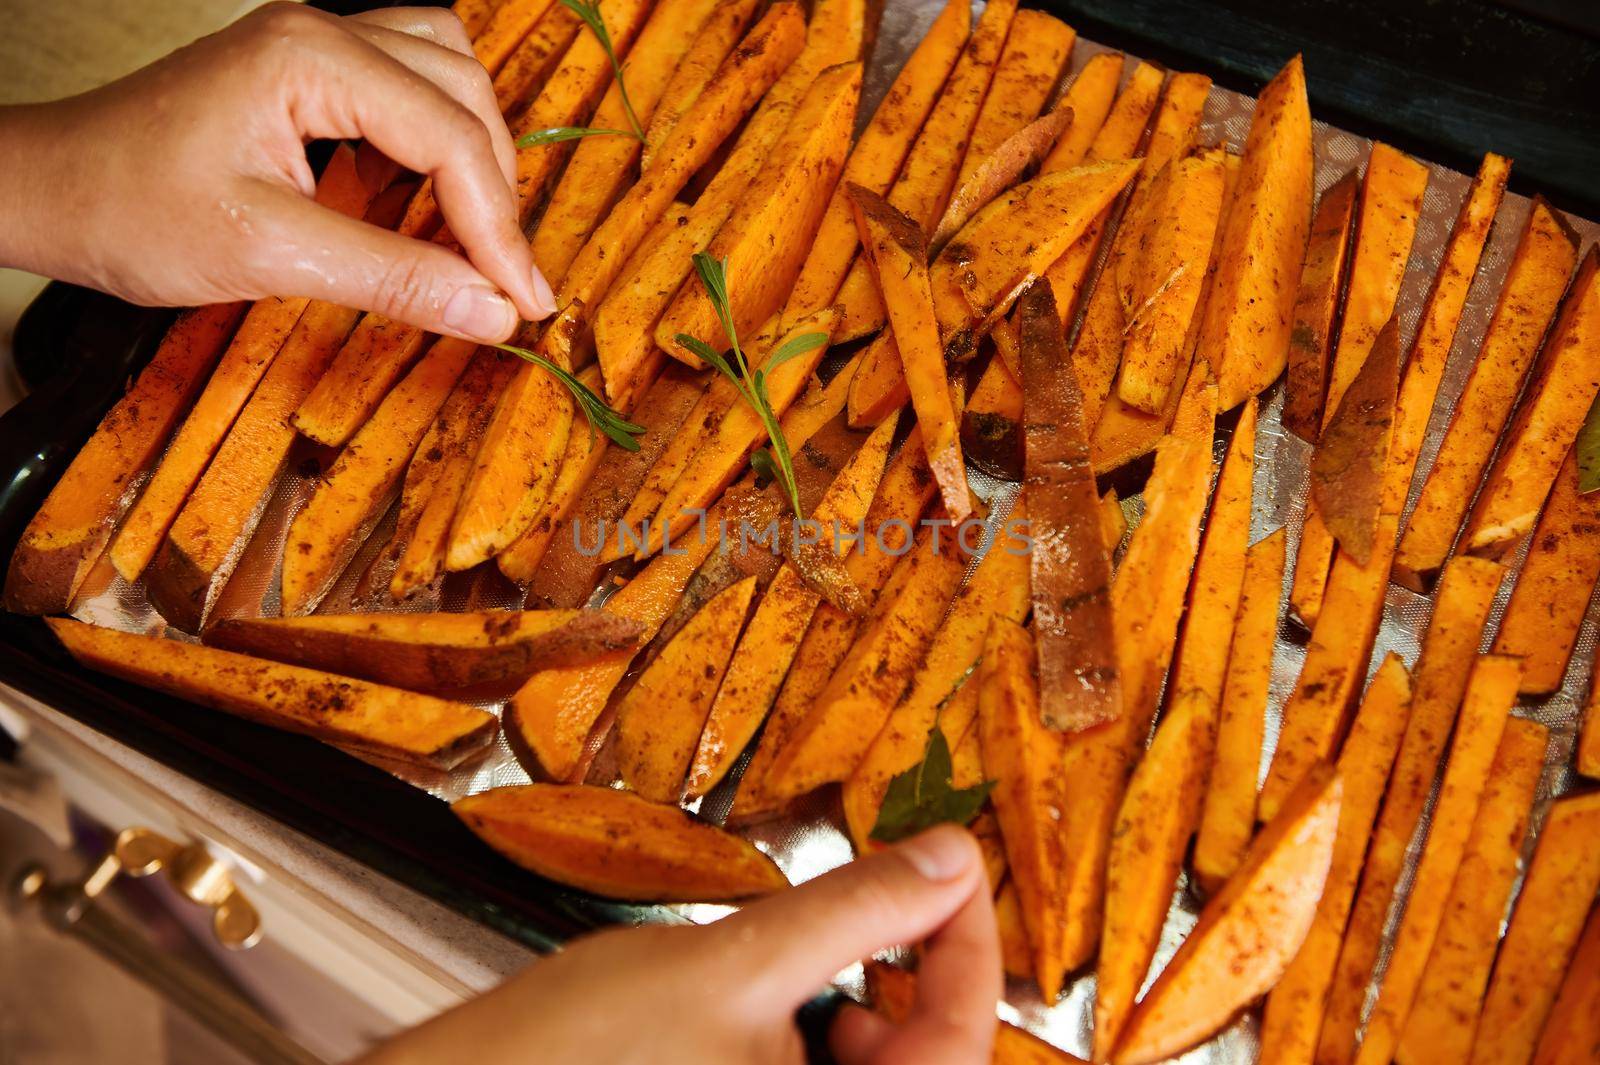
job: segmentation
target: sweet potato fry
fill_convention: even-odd
[[[1600,778],[1600,684],[1595,683],[1598,677],[1591,681],[1590,691],[1582,711],[1582,718],[1575,757],[1575,769],[1582,775],[1592,778]]]
[[[1277,817],[1258,836],[1240,869],[1206,906],[1192,931],[1132,1013],[1110,1060],[1118,1065],[1137,1065],[1166,1059],[1215,1033],[1240,1009],[1277,983],[1312,925],[1331,860],[1342,797],[1342,781],[1331,766],[1323,765],[1307,777]]]
[[[1197,157],[1170,162],[1148,185],[1140,203],[1144,223],[1136,230],[1141,240],[1126,249],[1118,265],[1136,262],[1124,307],[1128,308],[1117,388],[1120,399],[1151,414],[1163,411],[1185,365],[1189,327],[1199,301],[1222,204],[1225,183],[1224,164],[1218,159]],[[1115,279],[1103,277],[1100,284],[1109,284]]]
[[[1200,132],[1204,111],[1212,86],[1212,79],[1205,75],[1189,72],[1176,72],[1167,81],[1143,153],[1145,161],[1139,182],[1147,184],[1163,167],[1187,157],[1194,152]]]
[[[535,784],[493,789],[455,801],[452,808],[465,824],[504,857],[550,880],[608,897],[642,901],[721,901],[767,894],[789,886],[780,869],[750,842],[696,819],[675,806],[658,804],[613,788],[578,785]]]
[[[889,189],[911,149],[912,143],[939,98],[940,90],[962,52],[971,26],[971,8],[959,0],[949,0],[908,60],[853,148],[783,310],[782,325],[831,305],[855,258],[859,237],[847,189],[852,182],[882,196]]]
[[[961,431],[963,456],[970,465],[1005,480],[1021,480],[1024,458],[1022,428],[1024,398],[1021,386],[1003,358],[996,355],[988,364],[963,409]]]
[[[378,314],[369,313],[361,317],[322,378],[290,420],[300,434],[320,444],[331,447],[343,445],[371,415],[395,381],[415,362],[430,338],[421,330]]]
[[[1391,316],[1348,389],[1340,397],[1339,406],[1326,423],[1311,460],[1307,524],[1316,517],[1344,551],[1361,564],[1372,559],[1392,437],[1400,371],[1399,321]]]
[[[1583,617],[1600,573],[1600,496],[1579,494],[1575,456],[1569,452],[1539,519],[1528,555],[1520,571],[1493,647],[1494,653],[1520,656],[1523,662],[1522,693],[1547,694],[1561,687]]]
[[[282,578],[282,612],[287,617],[310,613],[321,602],[391,501],[413,453],[475,351],[477,346],[445,337],[400,382],[347,446],[291,523],[286,537]]]
[[[431,691],[523,680],[535,670],[585,662],[637,643],[638,626],[624,619],[591,611],[561,610],[554,611],[325,615],[291,618],[224,618],[206,632],[206,642],[223,649],[343,675],[376,680],[412,690]]]
[[[1410,679],[1402,660],[1392,653],[1383,660],[1367,692],[1336,764],[1345,789],[1329,872],[1311,929],[1287,971],[1268,996],[1261,1028],[1261,1060],[1291,1065],[1311,1065],[1343,934],[1374,821],[1407,723],[1411,693]]]
[[[1561,979],[1576,951],[1588,911],[1600,885],[1600,792],[1558,799],[1549,809],[1496,961],[1478,1024],[1471,1062],[1475,1065],[1531,1059],[1556,998]]]
[[[246,314],[235,336],[200,393],[153,474],[119,528],[110,548],[110,559],[125,580],[137,580],[154,556],[172,523],[242,409],[309,303],[306,298],[270,298],[256,302]]]
[[[287,419],[316,382],[360,312],[315,300],[298,322],[222,442],[216,454],[184,504],[144,576],[147,594],[164,618],[185,631],[198,632],[236,566],[273,491],[296,436]]]
[[[1208,356],[1218,381],[1220,409],[1228,410],[1269,385],[1284,370],[1301,266],[1309,230],[1313,195],[1311,127],[1302,62],[1298,55],[1266,86],[1258,99],[1239,175],[1235,209],[1230,211],[1222,231],[1220,259],[1207,299],[1198,348]]]
[[[757,578],[752,575],[717,594],[665,645],[622,700],[617,711],[620,774],[628,787],[644,798],[657,803],[676,804],[683,789],[684,778],[701,731],[747,617]]]
[[[748,28],[758,9],[757,0],[730,0],[717,6],[703,23],[664,87],[657,105],[647,123],[647,133],[639,163],[641,173],[651,170],[659,159],[659,150],[685,112],[700,95]]]
[[[492,86],[499,109],[507,119],[515,119],[541,91],[584,25],[572,10],[561,4],[553,4],[533,25],[493,77]],[[442,218],[432,203],[431,190],[428,198],[413,197],[419,213],[426,212],[435,231]],[[432,236],[432,231],[402,230],[424,238]]]
[[[635,138],[624,136],[594,136],[579,141],[546,206],[530,242],[534,258],[551,286],[559,288],[575,255],[625,189],[643,147]],[[629,100],[640,123],[650,124],[664,92],[701,27],[715,16],[720,6],[712,0],[660,0],[642,27],[623,67]],[[612,81],[589,123],[595,128],[626,130],[629,124],[618,82]],[[727,6],[743,10],[745,17],[736,23],[742,30],[752,5],[735,3]]]
[[[1000,143],[953,193],[929,241],[930,253],[935,254],[980,210],[1011,185],[1026,171],[1035,164],[1071,124],[1071,110],[1058,108],[1050,113],[1031,122]]]
[[[1213,895],[1240,866],[1253,835],[1256,818],[1256,779],[1260,763],[1265,713],[1284,568],[1285,536],[1282,528],[1250,548],[1246,559],[1238,610],[1221,698],[1215,750],[1193,857],[1194,877],[1204,892]]]
[[[1117,719],[1122,714],[1122,697],[1110,610],[1111,558],[1104,540],[1080,393],[1068,359],[1049,282],[1032,285],[1019,304],[1018,316],[1025,402],[1025,498],[1034,547],[1029,560],[1043,723],[1057,731],[1076,732]]]
[[[205,382],[249,305],[234,303],[207,306],[182,312],[166,334],[152,360],[83,446],[25,529],[9,564],[4,593],[4,608],[15,612],[36,614],[65,613],[103,551],[121,517],[134,500],[144,474],[156,462],[173,429]]]
[[[1025,980],[1032,979],[1033,970],[1032,949],[1028,939],[1015,884],[1008,878],[995,895],[994,909],[1001,950],[1002,967],[1007,977]]]
[[[1173,436],[1162,448],[1146,491],[1147,511],[1134,533],[1112,587],[1112,612],[1123,695],[1123,715],[1111,726],[1072,735],[1066,739],[1063,892],[1064,960],[1069,971],[1089,960],[1101,930],[1106,858],[1129,767],[1154,717],[1159,691],[1169,663],[1195,555],[1210,482],[1210,431],[1204,441]]]
[[[1563,981],[1560,992],[1545,1024],[1533,1061],[1534,1065],[1583,1065],[1600,1055],[1600,906],[1591,914]]]
[[[1395,580],[1419,590],[1444,563],[1479,481],[1577,261],[1577,238],[1557,212],[1542,200],[1535,200],[1479,353],[1401,539],[1394,565]]]
[[[1536,365],[1520,406],[1484,482],[1462,535],[1463,551],[1490,557],[1502,557],[1533,526],[1562,462],[1600,388],[1600,258],[1600,251],[1592,245],[1565,299],[1563,310]]]
[[[846,823],[858,853],[866,853],[889,780],[920,761],[931,729],[937,721],[952,749],[965,742],[962,733],[971,733],[972,717],[963,714],[950,694],[959,686],[977,688],[969,672],[980,656],[993,617],[1020,624],[1028,612],[1028,556],[1002,535],[986,554],[934,635],[922,664],[852,776],[844,782],[841,795]],[[1024,513],[1015,509],[1006,524],[1018,522]]]
[[[1512,717],[1505,728],[1417,993],[1394,1053],[1401,1065],[1421,1065],[1435,1060],[1467,1061],[1480,1007],[1499,939],[1501,924],[1519,868],[1531,805],[1543,772],[1549,730],[1534,721]],[[1407,902],[1407,921],[1415,903]]]
[[[500,5],[501,0],[455,0],[450,9],[461,21],[469,39],[477,37],[486,27],[495,11]]]
[[[1042,724],[1036,652],[1026,630],[1012,620],[995,618],[984,646],[979,675],[979,725],[985,775],[996,782],[991,797],[1004,837],[1011,882],[1015,884],[1034,959],[1034,975],[1044,1001],[1054,1002],[1066,971],[1062,949],[1061,892],[1062,836],[1059,826],[1060,812],[1065,809],[1060,767],[1062,736]]]
[[[1425,845],[1406,899],[1404,912],[1381,983],[1376,1006],[1369,1017],[1356,1059],[1362,1065],[1391,1062],[1402,1031],[1409,1016],[1457,874],[1520,679],[1520,662],[1515,658],[1491,655],[1478,658],[1473,667]]]
[[[488,18],[482,30],[473,37],[474,55],[491,75],[496,73],[526,35],[552,5],[553,0],[503,0]]]
[[[697,798],[719,783],[737,760],[768,713],[822,596],[806,584],[792,563],[782,566],[768,587],[735,652],[722,685],[692,742],[697,744],[687,765],[689,798]],[[829,486],[811,516],[826,537],[861,528],[885,472],[885,465],[898,419],[890,419],[878,427]]]
[[[1365,566],[1342,554],[1335,558],[1323,593],[1318,596],[1319,610],[1297,684],[1284,710],[1277,749],[1261,802],[1271,810],[1305,768],[1330,752],[1369,658],[1388,585],[1395,540],[1417,458],[1467,295],[1508,177],[1509,160],[1487,155],[1463,203],[1419,323],[1396,408],[1389,469],[1375,542],[1378,550]],[[1305,562],[1303,553],[1297,567],[1297,581]]]
[[[1072,81],[1057,108],[1072,110],[1072,125],[1059,139],[1041,164],[1041,173],[1074,168],[1084,163],[1090,147],[1111,112],[1126,60],[1121,53],[1105,52],[1092,56]]]
[[[355,751],[423,767],[450,769],[489,744],[497,729],[494,715],[467,705],[318,671],[162,638],[128,633],[53,617],[46,624],[82,666],[261,724],[302,734]]]
[[[972,509],[960,444],[959,427],[940,340],[928,270],[926,238],[916,222],[864,187],[852,186],[849,190],[862,245],[884,300],[908,391],[922,431],[920,436],[946,508],[953,522],[964,521]]]
[[[891,205],[917,222],[925,234],[931,231],[955,187],[966,146],[997,67],[1017,6],[1016,0],[1002,0],[985,6],[974,29],[886,197]],[[839,288],[835,299],[842,309],[839,342],[865,336],[882,327],[886,312],[866,264],[858,258]]]
[[[1349,268],[1357,195],[1361,187],[1358,172],[1350,170],[1320,197],[1314,214],[1294,312],[1288,352],[1288,376],[1282,423],[1300,437],[1314,443],[1320,436],[1331,363],[1338,340],[1340,298]]]
[[[1392,318],[1409,256],[1428,179],[1427,167],[1379,141],[1371,150],[1363,183],[1356,240],[1351,256],[1349,288],[1342,311],[1338,342],[1330,366],[1323,417],[1324,427],[1336,415],[1345,392],[1354,383],[1383,326]]]
[[[1446,573],[1415,670],[1410,718],[1367,858],[1361,884],[1345,935],[1320,1037],[1318,1062],[1353,1061],[1360,1013],[1379,950],[1385,919],[1403,867],[1405,852],[1421,815],[1467,684],[1468,672],[1480,643],[1483,626],[1504,570],[1481,559],[1455,559]]]
[[[1008,138],[1039,116],[1057,82],[1077,37],[1075,29],[1041,10],[1022,9],[1013,18],[996,69],[978,113],[952,188],[960,189]]]
[[[800,795],[827,783],[847,779],[856,769],[923,657],[959,585],[967,560],[956,544],[922,536],[900,565],[899,588],[881,598],[845,657],[830,677],[805,717],[800,720],[772,764],[764,785],[768,794],[780,800]]]
[[[736,330],[745,335],[780,309],[799,270],[849,152],[861,82],[862,64],[854,63],[830,69],[818,77],[794,113],[788,129],[744,194],[743,201],[716,233],[706,252],[726,264],[729,307]],[[726,341],[710,296],[700,284],[683,286],[655,330],[657,346],[690,365],[700,365],[699,358],[675,339],[680,335],[688,335],[718,347]]]

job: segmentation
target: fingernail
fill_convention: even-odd
[[[451,330],[468,337],[494,342],[506,338],[515,327],[517,318],[515,309],[509,300],[494,290],[484,286],[473,285],[461,288],[450,297],[443,310],[443,321]]]
[[[557,308],[554,294],[547,280],[539,269],[535,266],[532,271],[531,280],[536,307],[540,313],[541,318],[550,316],[556,312]]]
[[[924,878],[935,881],[953,880],[965,873],[972,861],[973,846],[965,830],[952,826],[941,826],[929,830],[899,845],[898,850]]]

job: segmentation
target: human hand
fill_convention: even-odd
[[[515,151],[485,71],[475,59],[460,20],[441,8],[387,9],[341,19],[293,3],[272,4],[116,83],[68,100],[0,110],[0,158],[6,159],[7,195],[0,203],[0,262],[94,287],[143,304],[193,305],[269,296],[309,296],[381,313],[434,331],[488,341],[506,340],[520,319],[538,320],[552,313],[554,301],[518,227],[514,197]],[[303,145],[318,138],[361,138],[397,164],[431,177],[445,219],[467,255],[380,229],[317,205]]]
[[[988,882],[975,841],[962,829],[943,825],[704,927],[648,927],[599,933],[533,965],[498,989],[405,1034],[366,1058],[361,1065],[422,1065],[469,1060],[479,1065],[514,1065],[536,1060],[546,1065],[691,1063],[698,1065],[804,1061],[793,1013],[841,969],[877,951],[926,939],[919,963],[916,1009],[902,1026],[854,1006],[845,1006],[834,1023],[830,1043],[841,1065],[978,1065],[989,1061],[1002,985],[1000,956]]]

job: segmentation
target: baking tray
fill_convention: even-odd
[[[678,917],[672,910],[611,903],[555,885],[511,867],[464,829],[441,803],[420,789],[316,742],[247,724],[151,691],[85,671],[71,662],[38,620],[0,614],[0,680],[474,918],[540,950],[596,925]],[[133,372],[148,359],[172,313],[141,309],[71,286],[51,285],[19,324],[16,342],[18,369],[34,392],[0,420],[0,552],[8,556],[30,515]],[[1305,456],[1292,440],[1269,448],[1268,493],[1258,493],[1257,535],[1279,524],[1297,525]],[[1388,129],[1368,124],[1361,132],[1381,135],[1425,156],[1455,158],[1447,142],[1429,139],[1432,129]],[[1257,41],[1256,66],[1267,73],[1298,47],[1314,55],[1326,42],[1288,38],[1283,31]],[[1426,619],[1426,601],[1391,588],[1389,628],[1404,634]],[[1217,74],[1221,84],[1256,89],[1225,61],[1160,54],[1179,68]],[[1285,629],[1273,702],[1281,706],[1283,678],[1291,682],[1298,663],[1295,633]],[[1431,275],[1430,263],[1421,262],[1407,275],[1411,320],[1405,321],[1407,336],[1414,321],[1417,290]],[[905,49],[907,37],[903,18],[888,19],[879,49]],[[1079,0],[1040,5],[1087,29]],[[1134,53],[1159,53],[1127,43],[1136,35],[1108,24],[1105,37]],[[1209,10],[1230,18],[1228,4],[1171,6],[1185,18]],[[1015,1016],[1066,1036],[1023,1003]],[[1512,238],[1521,213],[1513,213],[1496,228],[1502,245]],[[1210,131],[1242,140],[1238,114]],[[1325,119],[1328,108],[1313,77],[1313,113]],[[1346,134],[1340,166],[1360,161]],[[888,0],[894,10],[928,6],[924,0]],[[1430,100],[1448,102],[1451,93],[1430,81]],[[1575,132],[1569,135],[1573,153],[1594,147]],[[1517,148],[1486,137],[1482,146],[1517,154]],[[1461,104],[1461,114],[1476,115],[1480,101]],[[1516,173],[1528,191],[1524,154]],[[1085,39],[1074,66],[1093,46]],[[1230,59],[1249,44],[1235,41]],[[1582,647],[1593,646],[1592,623]]]

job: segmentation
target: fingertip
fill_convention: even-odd
[[[940,824],[896,845],[894,849],[923,877],[934,882],[954,881],[981,870],[983,865],[982,855],[973,836],[962,827],[952,824]]]
[[[518,320],[517,310],[508,298],[487,286],[470,285],[459,289],[447,300],[442,311],[442,321],[449,331],[463,338],[484,343],[502,343],[512,335]]]
[[[829,1047],[841,1065],[855,1065],[871,1061],[876,1053],[895,1035],[898,1028],[882,1016],[853,1003],[846,1003],[840,1009],[829,1030]]]
[[[532,268],[531,275],[535,314],[529,320],[543,320],[557,312],[556,298],[548,281],[536,265]]]

